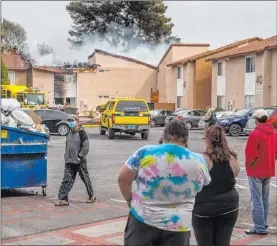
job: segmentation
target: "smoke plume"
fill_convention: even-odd
[[[69,42],[67,47],[64,46],[57,49],[54,43],[53,45],[55,51],[51,54],[40,56],[38,48],[38,42],[34,41],[30,46],[30,52],[31,57],[35,60],[37,65],[46,66],[54,66],[61,65],[67,62],[88,62],[88,56],[92,54],[96,48],[113,54],[125,56],[136,59],[149,64],[156,66],[159,62],[169,45],[163,42],[159,44],[140,44],[134,39],[128,40],[130,49],[127,51],[123,44],[123,39],[116,47],[107,41],[97,34],[87,35],[84,39],[83,45],[76,47],[70,47]],[[113,26],[114,29],[114,23]]]

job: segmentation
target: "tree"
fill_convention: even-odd
[[[14,22],[9,21],[5,19],[3,19],[3,21],[1,23],[1,42],[4,47],[18,47],[19,49],[24,48],[26,39],[26,32],[22,26],[21,25]]]
[[[41,43],[43,44],[38,43],[37,45],[38,51],[40,56],[44,56],[46,55],[53,54],[53,47],[49,45],[45,44],[47,43]]]
[[[121,45],[127,49],[131,49],[145,43],[150,44],[155,44],[163,42],[169,43],[181,41],[176,36],[172,36],[172,29],[174,25],[171,21],[171,18],[167,18],[165,15],[167,8],[162,1],[157,0],[155,1],[94,1],[90,2],[86,1],[71,2],[66,7],[72,19],[74,24],[69,32],[70,38],[68,39],[73,46],[80,46],[84,44],[85,40],[94,41],[98,39],[104,40],[108,42],[113,46]]]
[[[8,74],[8,70],[6,66],[3,62],[2,60],[1,62],[1,84],[4,85],[10,85],[10,80]]]

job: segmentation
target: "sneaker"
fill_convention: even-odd
[[[57,206],[67,206],[70,204],[68,202],[64,200],[60,200],[59,202],[54,205]]]
[[[88,203],[92,203],[96,201],[96,197],[92,197],[90,198],[85,202]]]
[[[263,232],[258,232],[254,230],[247,230],[244,232],[248,235],[266,235],[269,233],[267,231]]]

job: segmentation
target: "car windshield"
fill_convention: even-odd
[[[174,114],[178,115],[182,115],[187,113],[189,111],[185,110],[181,110],[174,113]]]
[[[232,115],[234,116],[243,116],[251,110],[247,109],[242,109],[240,110],[239,110]]]
[[[150,111],[151,115],[156,116],[162,111],[160,110],[154,110]]]
[[[25,95],[27,99],[27,104],[32,105],[43,105],[44,103],[44,94],[25,94]]]
[[[118,102],[116,107],[116,111],[133,112],[147,112],[148,110],[148,108],[145,102],[143,101],[139,101],[128,100],[124,101],[120,101]]]

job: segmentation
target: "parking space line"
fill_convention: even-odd
[[[246,189],[249,190],[249,188],[241,185],[236,184],[236,188]]]
[[[276,184],[270,183],[270,185],[276,188],[277,186]]]
[[[126,201],[122,200],[113,199],[109,199],[109,201],[119,202],[122,203],[126,203]]]

